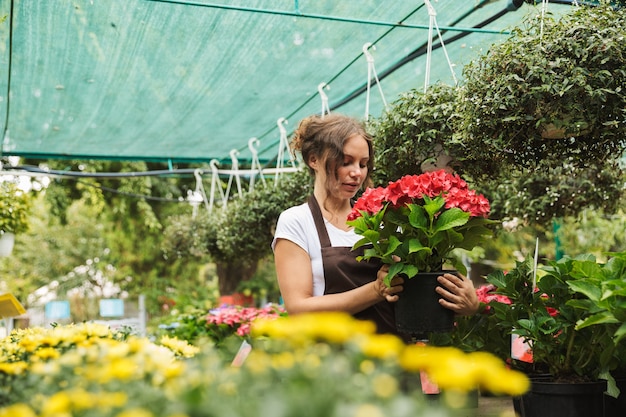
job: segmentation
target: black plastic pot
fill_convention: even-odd
[[[437,272],[427,272],[419,273],[411,279],[405,279],[403,291],[399,294],[399,299],[395,304],[395,317],[397,330],[401,333],[409,335],[416,339],[427,339],[429,332],[450,332],[454,326],[454,312],[441,306],[438,301],[441,297],[434,289],[439,285],[436,278],[444,273],[456,273],[456,271],[439,271]]]
[[[604,413],[604,395],[607,385],[606,380],[572,383],[551,381],[545,378],[531,378],[531,389],[525,396],[513,398],[514,411],[521,417],[602,417]]]

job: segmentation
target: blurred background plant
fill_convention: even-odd
[[[302,415],[311,417],[356,416],[453,416],[455,411],[450,403],[429,401],[412,387],[402,383],[410,375],[417,375],[424,369],[446,390],[462,394],[483,385],[502,395],[521,395],[528,387],[528,381],[524,375],[506,368],[503,362],[490,355],[466,354],[457,349],[441,349],[406,345],[395,336],[375,334],[373,323],[356,320],[345,313],[316,313],[289,317],[264,318],[254,322],[251,334],[251,351],[245,360],[235,363],[216,352],[217,346],[206,343],[199,349],[182,340],[163,336],[157,343],[131,334],[115,334],[106,326],[87,324],[41,329],[15,330],[11,336],[0,340],[0,416],[22,416],[115,417],[128,416],[175,417],[206,417],[234,415],[245,417]]]

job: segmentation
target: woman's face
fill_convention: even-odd
[[[355,134],[347,139],[343,148],[344,158],[337,167],[337,179],[327,178],[334,183],[327,184],[335,197],[349,199],[353,198],[367,177],[368,171],[367,164],[370,158],[368,143],[362,136]]]

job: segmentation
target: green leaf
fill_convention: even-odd
[[[465,225],[469,221],[470,214],[460,209],[455,207],[445,211],[440,214],[435,223],[434,231],[437,232],[448,230],[457,227]]]
[[[568,280],[567,284],[573,291],[578,292],[583,294],[590,299],[596,302],[600,301],[601,295],[602,297],[601,289],[592,283],[584,280]]]
[[[596,314],[578,322],[576,325],[576,331],[593,325],[604,324],[619,323],[612,314],[608,312],[604,312],[602,313]]]
[[[440,212],[445,205],[445,199],[440,196],[433,198],[435,199],[431,199],[427,196],[424,196],[424,210],[429,214],[429,218],[433,218],[436,213]]]

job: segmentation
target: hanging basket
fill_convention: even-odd
[[[13,250],[15,239],[15,234],[8,232],[2,232],[0,235],[0,257],[6,257],[10,256]]]
[[[541,131],[541,137],[544,139],[561,139],[573,137],[578,137],[586,135],[590,133],[592,129],[586,128],[578,128],[574,131],[569,131],[564,127],[557,127],[554,123],[549,123],[542,126]],[[587,125],[586,123],[583,125]]]

